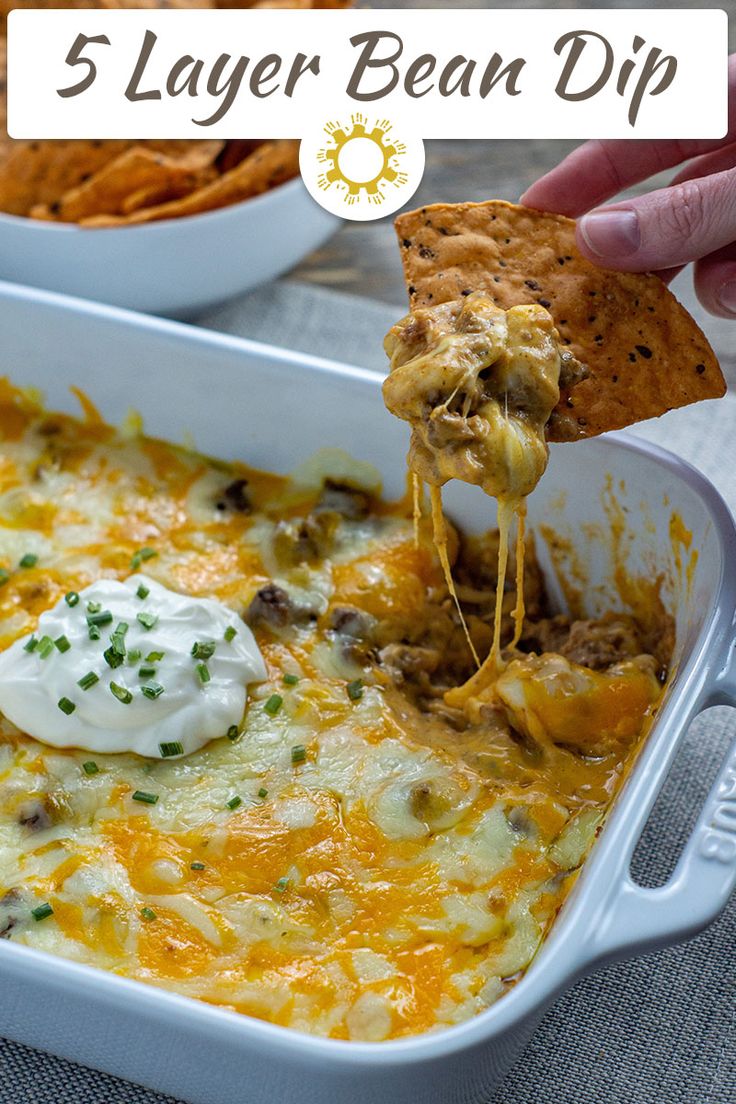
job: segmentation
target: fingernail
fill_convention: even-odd
[[[597,211],[584,216],[578,223],[583,238],[590,250],[598,256],[614,258],[627,256],[637,251],[641,242],[641,237],[638,217],[635,211],[628,209],[616,209],[608,211]]]
[[[724,311],[736,316],[736,280],[731,280],[724,283],[720,288],[718,292],[718,300]]]

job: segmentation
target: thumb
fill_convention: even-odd
[[[657,271],[681,265],[705,256],[736,240],[736,170],[730,169],[701,178],[683,181],[637,198],[594,210],[581,218],[577,225],[577,245],[589,259],[602,266],[625,271]]]

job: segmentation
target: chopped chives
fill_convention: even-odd
[[[146,598],[150,594],[150,589],[143,584],[139,584],[136,591],[136,596],[142,600]]]
[[[111,643],[111,647],[116,653],[122,657],[126,655],[125,638],[129,627],[126,622],[119,622],[115,629],[112,633],[110,639]]]
[[[7,584],[10,578],[10,574],[6,568],[0,568],[0,586]]]
[[[31,653],[37,650],[39,642],[35,635],[31,635],[31,636],[24,646],[24,651]]]
[[[103,656],[108,665],[113,669],[115,669],[124,663],[124,655],[122,655],[112,646],[103,652]]]
[[[234,795],[226,804],[229,809],[233,810],[239,807],[242,803],[242,799],[239,795]]]
[[[155,626],[158,620],[157,616],[151,613],[144,611],[142,611],[136,614],[136,618],[143,628],[149,631]]]
[[[280,710],[283,703],[283,698],[277,694],[272,694],[267,700],[264,705],[264,710],[271,716],[276,716]]]
[[[54,644],[60,653],[65,653],[71,648],[71,644],[67,637],[63,634],[54,640]]]
[[[69,591],[65,596],[65,601],[67,605],[71,608],[75,607],[79,603],[80,599],[79,594],[75,591]]]
[[[79,679],[77,684],[85,691],[88,690],[99,681],[99,677],[95,672],[91,671]]]
[[[159,799],[159,795],[143,791],[137,790],[132,795],[132,800],[151,805],[155,805]]]
[[[283,684],[287,686],[292,686],[297,685],[299,681],[299,677],[294,674],[288,673],[283,675]]]
[[[53,907],[47,902],[32,909],[31,914],[34,920],[37,922],[41,921],[53,915]]]
[[[177,741],[159,743],[159,748],[162,758],[178,756],[183,754],[183,747],[181,743]]]
[[[260,799],[264,799],[268,796],[268,791],[265,787],[261,787],[258,791],[257,795]]]
[[[40,659],[47,659],[54,649],[54,643],[53,639],[46,635],[43,635],[39,641],[38,646],[38,651]]]
[[[38,563],[38,555],[31,553],[25,553],[19,561],[19,567],[24,568],[32,568]]]
[[[153,701],[164,693],[164,687],[158,683],[153,682],[142,686],[140,689],[141,694],[145,697]]]
[[[99,613],[102,608],[101,603],[96,601],[91,600],[87,602],[86,608],[88,613],[92,614]]]
[[[131,559],[131,569],[136,570],[140,567],[142,563],[157,556],[158,554],[155,550],[149,547],[144,547],[134,553]]]
[[[146,921],[152,921],[156,919],[157,915],[154,910],[147,906],[142,908],[140,914],[142,918]]]
[[[207,665],[203,662],[196,664],[196,671],[200,681],[203,685],[207,683],[211,680],[211,675]]]
[[[76,706],[70,699],[63,697],[59,699],[57,705],[60,710],[67,715],[71,715],[76,710]]]
[[[156,668],[153,666],[144,666],[146,665],[140,667],[138,673],[140,678],[146,679],[155,677],[156,673]]]
[[[190,864],[190,869],[197,871],[201,871],[206,869],[205,863],[199,861],[195,861]]]
[[[142,654],[141,649],[128,649],[127,654],[127,660],[130,665],[133,666],[140,661]]]
[[[117,700],[124,704],[129,704],[133,698],[131,691],[111,681],[110,686],[110,690]]]
[[[234,724],[228,728],[226,735],[231,742],[235,742],[238,738],[239,734],[238,726]]]
[[[283,894],[288,887],[289,883],[289,877],[280,877],[274,886],[274,891],[279,894]]]
[[[294,766],[306,760],[307,754],[306,749],[304,745],[297,745],[291,748],[291,761]]]
[[[88,612],[87,619],[88,626],[94,626],[98,627],[104,625],[109,624],[113,618],[112,613],[108,610],[96,610],[92,612]]]
[[[159,661],[164,658],[165,653],[163,652],[151,651],[153,652],[149,652],[145,659],[147,663],[154,663]]]
[[[99,772],[99,768],[95,761],[87,761],[82,764],[82,768],[85,773],[89,776],[93,776]]]
[[[237,630],[233,626],[229,626],[225,629],[224,636],[224,640],[229,643],[234,639],[237,634]]]
[[[216,645],[214,641],[200,641],[194,643],[191,650],[191,654],[193,658],[204,660],[211,658],[215,651]]]
[[[88,634],[90,640],[99,640],[101,637],[101,630],[97,625],[91,624],[88,627]]]
[[[348,698],[352,701],[357,701],[361,699],[363,695],[363,683],[362,679],[357,679],[347,684],[346,690]]]

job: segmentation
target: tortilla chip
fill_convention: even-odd
[[[142,209],[126,217],[99,215],[79,220],[81,225],[102,227],[109,226],[130,225],[206,212],[250,198],[284,182],[298,173],[298,142],[291,140],[281,140],[272,142],[265,142],[235,167],[203,187],[181,199]]]
[[[165,195],[173,191],[179,195],[192,191],[210,180],[215,173],[211,166],[222,148],[223,142],[209,141],[192,145],[179,156],[171,156],[159,151],[141,146],[133,146],[109,162],[82,184],[65,192],[56,203],[55,213],[60,221],[73,222],[101,213],[115,214],[123,212],[126,199],[133,193],[144,191],[158,195]]]
[[[574,220],[499,201],[474,204],[434,205],[401,215],[395,220],[411,307],[438,304],[480,290],[490,292],[496,304],[506,309],[518,304],[537,303],[551,311],[562,341],[587,369],[587,377],[561,389],[561,398],[546,429],[550,441],[566,441],[595,436],[700,400],[723,396],[726,388],[716,357],[697,324],[656,275],[613,272],[593,265],[576,250]]]

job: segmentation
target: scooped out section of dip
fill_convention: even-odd
[[[21,730],[43,743],[58,747],[81,748],[100,753],[133,752],[146,757],[165,758],[189,754],[241,723],[249,684],[266,679],[265,664],[250,629],[220,601],[178,594],[141,573],[122,582],[103,578],[78,593],[63,598],[40,616],[35,634],[19,639],[0,655],[0,711]]]
[[[385,341],[391,370],[383,386],[385,404],[392,413],[410,423],[412,432],[408,466],[421,480],[439,487],[452,478],[477,485],[494,498],[520,500],[534,489],[546,467],[548,454],[544,428],[559,399],[559,377],[563,359],[554,322],[547,310],[537,305],[516,306],[507,311],[496,306],[487,294],[478,291],[464,299],[413,311],[393,327]]]

